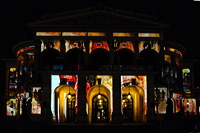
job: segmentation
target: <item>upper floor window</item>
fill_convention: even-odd
[[[46,49],[49,48],[53,48],[59,51],[60,51],[60,41],[58,40],[49,41],[41,40],[42,44],[41,42],[41,52]]]
[[[139,49],[139,53],[140,52],[145,49],[152,49],[159,53],[160,51],[160,46],[157,41],[140,41],[138,45]]]
[[[87,36],[87,32],[62,32],[62,36]]]
[[[115,32],[114,31],[113,36],[118,37],[134,37],[134,34],[132,33],[123,33],[119,32]]]
[[[36,36],[60,36],[61,34],[61,32],[36,32]]]
[[[138,37],[160,37],[160,33],[138,33]]]

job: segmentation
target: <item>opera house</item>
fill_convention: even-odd
[[[28,40],[20,42],[13,47],[13,52],[17,59],[10,60],[2,59],[5,64],[6,73],[5,88],[1,97],[1,105],[3,109],[1,112],[1,118],[8,120],[17,119],[24,113],[28,115],[31,120],[38,121],[43,120],[58,123],[64,123],[66,122],[75,123],[146,123],[155,119],[162,119],[166,113],[167,102],[171,101],[171,111],[175,114],[179,112],[188,113],[192,115],[197,115],[196,101],[193,97],[193,68],[191,62],[188,66],[183,59],[186,53],[186,49],[179,44],[165,40],[165,34],[170,29],[169,25],[163,24],[157,21],[155,17],[104,7],[94,7],[85,9],[43,16],[39,21],[27,24],[35,35],[33,40]],[[27,106],[24,110],[22,106]]]

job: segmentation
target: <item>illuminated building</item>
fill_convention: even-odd
[[[43,120],[59,122],[86,123],[122,123],[129,122],[144,123],[152,120],[152,114],[165,114],[167,98],[171,98],[173,105],[173,113],[181,111],[181,105],[183,97],[192,97],[192,78],[190,68],[183,68],[183,57],[186,53],[185,48],[177,43],[165,41],[164,34],[168,30],[169,26],[157,22],[151,17],[129,12],[107,8],[90,8],[83,10],[52,15],[43,17],[41,21],[27,24],[35,34],[34,40],[29,40],[16,44],[13,48],[17,63],[13,64],[14,60],[2,60],[6,62],[7,76],[6,87],[2,105],[6,110],[1,112],[2,116],[7,119],[13,117],[17,119],[22,112],[21,108],[22,100],[27,99],[28,108],[27,110],[31,120]],[[185,107],[191,102],[191,113],[196,113],[196,106],[193,100],[188,100],[188,103],[182,102]]]

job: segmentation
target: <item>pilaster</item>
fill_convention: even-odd
[[[43,75],[42,76],[43,79],[42,84],[43,82],[42,87],[42,92],[43,90],[42,95],[43,95],[42,100],[42,116],[44,116],[40,119],[47,121],[52,121],[51,105],[51,79],[50,74],[45,74]]]
[[[78,101],[78,108],[75,120],[76,123],[79,124],[87,123],[87,119],[86,108],[86,76],[87,75],[82,74],[78,75],[78,92],[76,96]]]
[[[151,74],[153,73],[147,75],[147,106],[148,110],[147,108],[146,121],[148,122],[152,121],[156,119],[155,117],[154,106],[154,78],[155,74]]]
[[[112,119],[112,123],[115,124],[122,124],[123,122],[123,118],[121,110],[121,79],[120,75],[113,75],[113,106]]]

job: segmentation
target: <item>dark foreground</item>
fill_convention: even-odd
[[[76,124],[64,123],[60,124],[56,123],[41,122],[27,121],[7,121],[5,122],[1,121],[0,124],[0,133],[176,133],[191,133],[195,132],[195,130],[200,133],[197,128],[199,127],[197,125],[195,128],[195,122],[193,121],[172,121],[154,122],[146,124],[131,123],[127,124]]]

